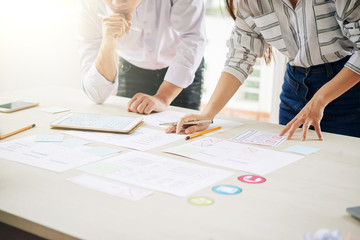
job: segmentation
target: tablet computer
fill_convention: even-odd
[[[60,128],[69,129],[84,130],[97,131],[117,133],[132,133],[136,128],[142,124],[143,120],[142,118],[136,117],[113,115],[92,114],[88,113],[70,113],[53,122],[49,125],[53,128]]]

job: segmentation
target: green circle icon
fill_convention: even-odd
[[[205,206],[212,205],[214,202],[214,200],[210,198],[201,196],[197,196],[199,197],[193,197],[188,199],[188,202],[191,204],[201,206]]]

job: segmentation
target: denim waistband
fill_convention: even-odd
[[[302,73],[305,74],[313,73],[326,72],[328,77],[332,77],[334,74],[334,72],[338,72],[345,64],[349,59],[352,56],[350,55],[349,55],[335,62],[321,64],[319,65],[315,65],[308,68],[307,68],[296,66],[289,65],[290,68],[292,72],[296,72],[297,71]]]

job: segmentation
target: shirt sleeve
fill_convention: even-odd
[[[99,73],[96,67],[95,62],[102,40],[102,25],[100,17],[97,15],[100,13],[104,15],[106,10],[105,6],[102,1],[84,0],[79,0],[78,4],[77,13],[78,49],[79,47],[80,61],[80,72],[83,89],[89,98],[96,103],[100,104],[104,102],[118,86],[118,72],[114,82],[110,82]]]
[[[343,34],[354,44],[353,49],[353,54],[345,65],[347,67],[358,74],[360,74],[360,13],[359,0],[343,0],[341,1],[336,1],[336,14],[337,20],[342,29]]]
[[[169,65],[169,67],[164,79],[173,84],[180,87],[185,88],[193,82],[197,68],[198,68],[202,59],[204,52],[206,43],[205,20],[205,11],[204,0],[174,0],[171,12],[170,20],[173,27],[179,34],[180,41],[177,47],[175,57]]]
[[[231,74],[237,78],[243,84],[249,74],[251,74],[253,70],[253,66],[256,62],[256,58],[264,55],[265,50],[270,46],[263,38],[260,33],[256,30],[256,26],[254,22],[248,13],[249,11],[245,5],[243,6],[238,2],[235,22],[235,26],[233,29],[230,37],[227,41],[228,52],[226,56],[226,60],[223,72],[227,72]]]

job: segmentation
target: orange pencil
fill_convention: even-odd
[[[188,140],[202,135],[213,131],[217,130],[221,128],[221,126],[218,127],[206,130],[190,135],[185,137],[185,140]]]
[[[0,140],[11,136],[24,131],[28,129],[30,129],[36,126],[34,125],[36,124],[31,124],[33,125],[30,125],[26,127],[19,129],[9,133],[5,134],[1,136],[0,135]]]

